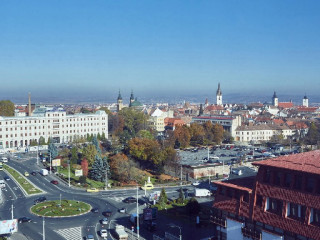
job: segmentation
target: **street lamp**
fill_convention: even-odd
[[[180,232],[179,239],[182,240],[182,237],[181,230],[183,228],[174,224],[170,224],[168,225],[172,228],[179,228]]]

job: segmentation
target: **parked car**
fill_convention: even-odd
[[[138,200],[134,197],[127,197],[127,198],[123,200],[123,202],[128,203],[136,203],[137,201]]]
[[[200,185],[200,182],[198,181],[192,183],[193,186],[197,186]]]
[[[21,217],[23,218],[19,218],[18,221],[20,223],[29,222],[33,221],[29,218],[27,217]]]

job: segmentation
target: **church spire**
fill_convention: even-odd
[[[121,97],[120,88],[119,91],[117,100],[122,100],[122,95]]]

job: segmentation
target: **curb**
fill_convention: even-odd
[[[42,189],[35,185],[28,179],[25,177],[19,172],[15,169],[7,165],[7,167],[14,169],[17,173],[25,179],[30,184],[41,191],[41,193],[29,194],[25,191],[25,190],[16,179],[12,176],[10,172],[9,172],[5,169],[3,169],[11,178],[13,180],[23,193],[25,197],[35,196],[45,194],[43,193],[47,193],[46,192],[42,190]]]
[[[90,204],[86,203],[87,204],[91,207],[90,208],[87,212],[84,212],[80,214],[75,215],[63,216],[50,216],[40,215],[35,213],[31,211],[31,209],[33,206],[29,208],[30,213],[39,217],[54,218],[65,218],[72,217],[81,216],[90,212],[91,212],[92,208],[92,206]],[[83,202],[82,200],[81,202]]]

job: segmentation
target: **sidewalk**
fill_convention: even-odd
[[[30,240],[30,239],[26,237],[26,236],[21,233],[17,232],[18,233],[14,233],[7,239],[12,240]]]

